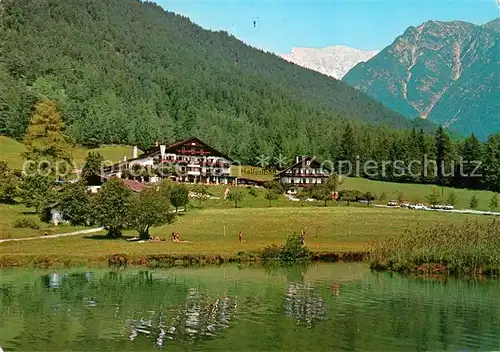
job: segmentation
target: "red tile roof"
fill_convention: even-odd
[[[133,191],[136,192],[140,192],[142,191],[150,185],[147,183],[141,182],[134,180],[125,179],[121,179],[122,182],[129,188]]]
[[[123,184],[130,189],[135,192],[140,192],[144,190],[145,188],[149,187],[149,184],[147,183],[134,180],[124,179],[120,179]],[[108,180],[116,176],[104,176],[102,177]]]

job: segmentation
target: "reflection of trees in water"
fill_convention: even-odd
[[[62,274],[58,273],[54,273],[42,275],[42,281],[45,288],[56,289],[60,288],[64,282],[67,286],[82,286],[86,284],[91,282],[93,278],[93,272],[80,272],[78,273],[72,273],[68,274],[64,273]]]
[[[314,288],[311,283],[293,282],[295,283],[290,283],[285,294],[285,313],[293,318],[297,319],[298,323],[302,323],[309,327],[311,326],[314,321],[323,319],[325,312],[324,302],[320,294],[314,292]]]
[[[186,301],[183,306],[178,306],[171,317],[167,316],[164,309],[160,307],[159,313],[151,312],[149,318],[142,318],[138,320],[127,320],[126,323],[130,330],[129,338],[132,342],[140,333],[156,340],[156,346],[163,347],[165,339],[193,342],[200,338],[217,336],[217,332],[228,327],[237,307],[236,300],[225,296],[219,299],[212,299],[201,294],[197,289],[191,288],[187,294]]]

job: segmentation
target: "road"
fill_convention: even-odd
[[[486,211],[481,211],[470,209],[456,209],[450,210],[436,209],[426,208],[425,211],[436,211],[448,213],[472,214],[479,215],[481,215],[500,216],[500,212]],[[376,204],[373,205],[376,207],[388,208],[392,209],[401,208],[398,206],[391,206]],[[409,209],[412,210],[414,209]]]
[[[35,239],[44,239],[62,237],[78,235],[87,234],[98,232],[104,230],[103,226],[98,228],[94,228],[90,229],[82,230],[66,233],[50,235],[33,237],[18,238],[8,239],[2,239],[1,238],[0,243],[14,241],[34,240]]]

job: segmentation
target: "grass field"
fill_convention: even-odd
[[[0,227],[0,239],[17,238],[32,237],[41,236],[45,233],[50,234],[76,231],[85,227],[65,226],[54,227],[39,220],[39,216],[29,209],[20,204],[10,205],[12,204],[0,204],[0,212],[1,216]],[[36,223],[39,227],[39,229],[25,228],[15,228],[14,226],[17,219],[29,219]]]
[[[386,202],[392,199],[397,199],[399,192],[402,192],[404,200],[413,203],[425,203],[426,196],[430,194],[434,188],[441,193],[441,187],[434,185],[410,184],[376,181],[360,178],[346,178],[341,188],[348,189],[356,189],[365,192],[370,192],[374,193],[378,196],[386,192],[387,198]],[[475,194],[479,202],[477,210],[488,210],[489,203],[494,194],[492,191],[483,191],[463,189],[457,189],[444,187],[442,200],[445,204],[449,195],[452,191],[455,193],[457,201],[455,205],[456,208],[464,209],[469,208],[471,197]]]
[[[306,241],[310,250],[317,252],[355,252],[366,251],[371,241],[403,232],[407,227],[430,227],[436,224],[449,224],[468,220],[482,222],[491,221],[489,217],[416,211],[400,209],[329,207],[310,207],[280,208],[269,208],[209,209],[191,211],[178,217],[177,223],[150,230],[152,235],[168,240],[164,242],[134,243],[123,240],[109,240],[99,235],[0,243],[0,258],[7,257],[22,260],[23,256],[43,256],[67,258],[85,263],[102,261],[110,255],[117,253],[124,253],[132,257],[151,255],[202,255],[211,256],[220,255],[227,258],[235,257],[239,252],[258,253],[266,245],[283,243],[288,235],[306,229]],[[171,243],[169,239],[171,231],[177,231],[187,243]],[[243,231],[246,243],[242,244],[238,242],[238,231]],[[132,231],[126,235],[136,235]]]
[[[107,160],[115,162],[119,161],[123,156],[127,156],[127,158],[131,158],[132,154],[132,147],[120,145],[112,145],[108,146],[104,146],[96,149],[91,149],[80,147],[76,147],[72,149],[72,155],[77,167],[80,168],[82,163],[90,150],[97,151]],[[23,160],[20,155],[26,150],[23,144],[10,138],[4,136],[0,136],[0,160],[7,162],[10,168],[21,168],[23,164]]]

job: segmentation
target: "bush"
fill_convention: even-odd
[[[275,244],[265,247],[262,252],[261,257],[263,261],[274,261],[278,260],[281,262],[293,262],[307,260],[309,253],[306,247],[301,244],[301,238],[300,234],[293,234],[295,235],[288,236],[285,245],[275,245]]]
[[[293,234],[295,235],[288,236],[280,256],[280,260],[286,262],[306,260],[308,256],[308,251],[306,247],[302,245],[301,240],[301,234]]]
[[[36,229],[36,230],[40,229],[40,225],[34,219],[26,217],[22,217],[24,218],[15,219],[17,220],[14,223],[14,227],[17,228],[27,228]]]
[[[263,261],[278,260],[280,259],[281,254],[283,250],[283,246],[275,245],[277,244],[273,244],[265,247],[262,252],[261,257]]]

